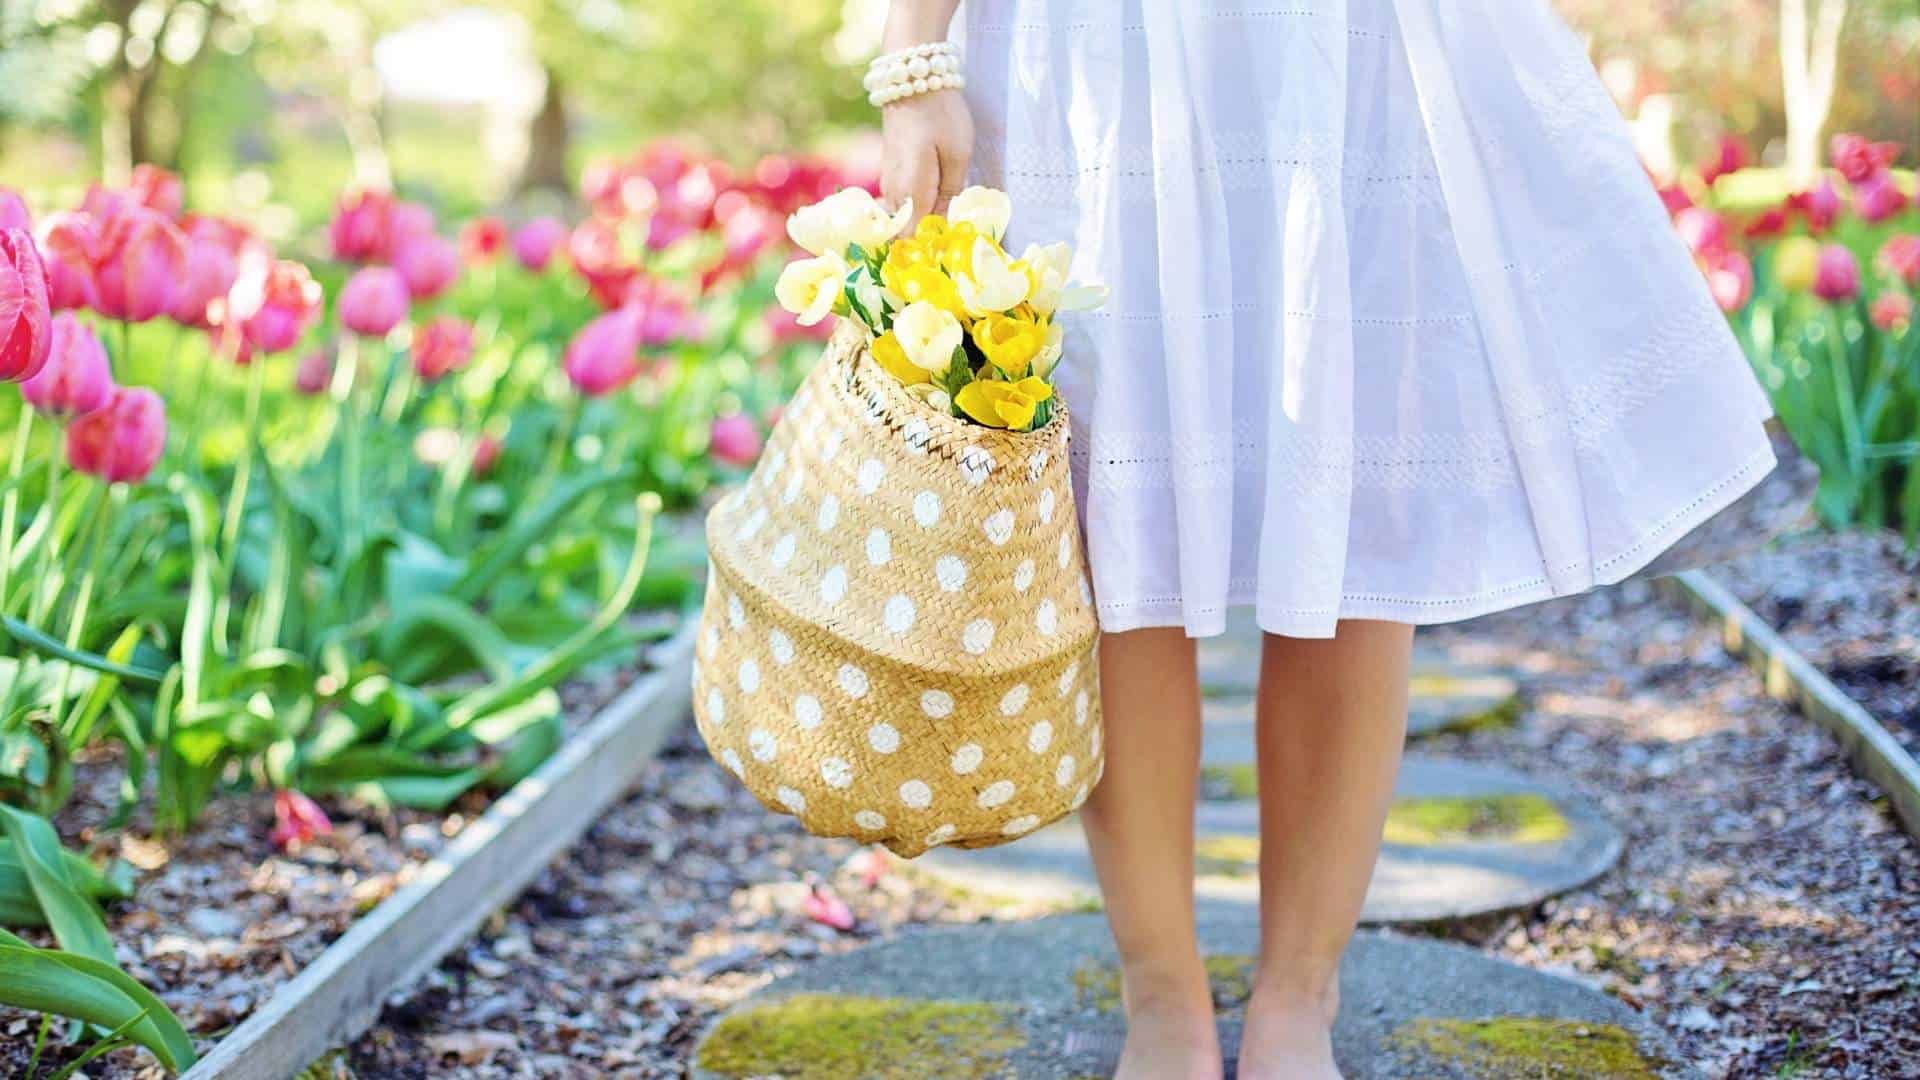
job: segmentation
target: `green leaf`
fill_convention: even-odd
[[[380,657],[393,668],[398,679],[413,683],[434,672],[434,651],[419,648],[414,636],[421,631],[434,631],[442,638],[457,644],[494,679],[510,678],[514,672],[509,657],[512,644],[494,624],[467,605],[442,595],[415,595],[395,607],[393,617],[381,636]]]
[[[68,873],[61,846],[51,824],[45,819],[0,803],[0,828],[12,842],[15,856],[20,861],[30,887],[56,939],[66,951],[93,958],[111,966],[115,961],[112,942],[97,908],[76,889]]]
[[[468,569],[449,591],[453,598],[470,604],[479,601],[499,578],[524,558],[529,548],[550,535],[554,526],[586,495],[615,484],[632,480],[637,473],[629,466],[606,472],[577,476],[563,484],[545,499],[516,515],[499,538],[479,550]]]
[[[111,964],[83,956],[35,948],[19,938],[0,929],[0,1004],[80,1020],[112,1031],[145,1014],[124,1032],[129,1039],[153,1053],[163,1066],[177,1073],[190,1067],[197,1061],[192,1041],[174,1014],[149,990]]]
[[[130,681],[156,686],[164,676],[163,672],[116,663],[104,656],[82,649],[70,648],[60,641],[11,616],[0,616],[0,627],[18,643],[37,652],[83,667]]]

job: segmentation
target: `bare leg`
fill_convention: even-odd
[[[1239,1056],[1239,1076],[1247,1080],[1338,1078],[1329,1035],[1338,1006],[1337,967],[1359,917],[1379,847],[1404,740],[1412,627],[1387,622],[1343,621],[1332,640],[1265,638],[1257,707],[1257,725],[1262,943]]]
[[[1197,945],[1193,888],[1194,822],[1201,731],[1199,691],[1194,645],[1181,629],[1171,628],[1103,635],[1100,653],[1106,756],[1104,776],[1083,807],[1081,815],[1102,888],[1106,912],[1120,956],[1122,995],[1127,1017],[1127,1035],[1116,1080],[1218,1080],[1222,1070],[1209,987]]]

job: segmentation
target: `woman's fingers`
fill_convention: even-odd
[[[970,146],[943,142],[938,151],[939,177],[937,200],[931,211],[942,216],[947,213],[951,199],[965,189],[970,155]]]

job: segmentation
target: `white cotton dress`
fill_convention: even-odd
[[[1442,623],[1620,581],[1758,482],[1775,462],[1763,428],[1771,408],[1666,215],[1582,44],[1541,0],[965,0],[962,8],[978,181],[1006,188],[1016,209],[1009,243],[1073,241],[1076,276],[1111,286],[1105,309],[1069,318],[1060,390],[1073,411],[1074,473],[1103,629],[1179,626],[1196,636],[1222,632],[1228,609],[1248,605],[1268,633],[1328,637],[1341,617]]]

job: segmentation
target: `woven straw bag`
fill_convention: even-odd
[[[1017,434],[969,425],[919,403],[871,360],[858,327],[845,323],[780,420],[752,477],[715,506],[707,523],[711,568],[693,677],[697,726],[711,753],[773,811],[793,814],[814,834],[855,837],[910,857],[938,844],[979,847],[1006,842],[1076,810],[1102,773],[1101,728],[1093,651],[1096,632],[1068,469],[1068,433],[1064,407],[1038,432]]]

